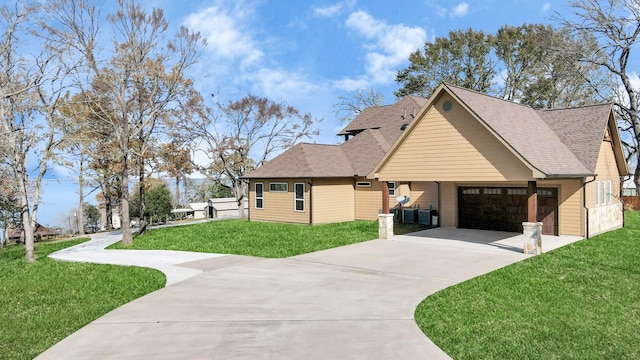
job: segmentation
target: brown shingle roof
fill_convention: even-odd
[[[370,173],[396,140],[402,133],[401,127],[405,123],[409,123],[414,120],[412,115],[417,113],[427,100],[412,96],[408,96],[391,105],[365,109],[347,126],[337,135],[354,135],[349,140],[339,145],[302,144],[297,145],[243,177],[248,178],[280,178],[365,176]]]
[[[354,171],[344,153],[340,147],[336,145],[328,145],[301,143],[293,147],[244,176],[246,178],[294,178],[317,177],[350,177],[354,175]]]
[[[402,133],[401,126],[406,123],[407,124],[411,122],[413,118],[426,103],[428,99],[412,96],[405,96],[393,104],[385,106],[370,107],[362,110],[355,119],[344,128],[338,135],[353,135],[358,133],[367,129],[381,129],[383,135],[391,145]]]
[[[570,149],[585,166],[590,172],[595,172],[595,169],[604,133],[612,108],[612,104],[601,104],[576,108],[562,109],[551,109],[538,111],[540,116],[559,137],[564,144]]]
[[[548,176],[584,176],[594,172],[604,130],[611,108],[610,104],[555,110],[540,110],[448,84],[443,84],[442,88],[446,89],[472,112],[481,121],[509,148],[530,166]],[[426,99],[408,96],[391,105],[365,109],[337,135],[352,135],[351,139],[339,145],[299,144],[248,174],[244,178],[273,178],[340,177],[365,176],[372,172],[376,166],[402,134],[401,124],[413,122],[413,118],[426,103]]]
[[[546,122],[540,117],[540,112],[530,107],[490,96],[485,94],[446,84],[444,85],[480,119],[529,164],[543,173],[552,176],[556,175],[576,176],[594,173],[586,167]]]

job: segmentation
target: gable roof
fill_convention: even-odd
[[[443,83],[436,90],[429,100],[409,95],[393,104],[365,109],[337,135],[353,136],[340,145],[327,145],[303,143],[295,146],[248,174],[243,178],[301,178],[374,176],[416,126],[414,119],[419,119],[446,92],[457,101],[499,141],[521,161],[532,170],[536,177],[581,177],[593,175],[607,122],[612,120],[612,104],[605,104],[566,109],[541,110],[459,87]],[[618,143],[619,139],[614,120],[613,130]],[[620,168],[626,170],[625,163],[619,163]],[[406,130],[401,130],[402,124],[408,124]]]
[[[414,96],[405,96],[395,103],[390,105],[365,108],[342,130],[336,135],[355,135],[367,129],[378,129],[383,130],[382,134],[391,145],[402,133],[401,128],[403,124],[409,124],[426,103],[427,99]]]
[[[533,170],[537,170],[548,176],[582,176],[593,174],[593,170],[587,168],[542,118],[539,111],[527,106],[448,84],[443,84],[440,88],[448,92],[460,102],[508,148],[518,157]],[[600,131],[602,136],[604,127]]]
[[[402,132],[401,128],[403,124],[409,124],[422,106],[426,103],[426,99],[408,96],[391,105],[365,109],[337,135],[349,135],[353,137],[338,145],[326,145],[303,143],[297,145],[244,176],[244,178],[294,178],[343,177],[366,176],[371,172]]]
[[[542,110],[538,112],[541,117],[547,124],[558,136],[561,140],[577,157],[589,171],[594,173],[602,141],[609,117],[612,110],[612,105],[608,103],[598,105],[586,106],[577,108],[559,109],[550,109]]]
[[[296,145],[275,158],[267,162],[243,177],[248,178],[295,178],[318,177],[350,177],[354,175],[354,170],[340,147],[336,145],[324,145],[316,144],[302,143]]]

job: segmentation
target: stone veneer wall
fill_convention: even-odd
[[[589,236],[593,236],[600,233],[619,228],[623,226],[623,203],[617,203],[605,206],[599,206],[595,208],[588,209],[589,229]]]

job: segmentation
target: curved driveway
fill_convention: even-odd
[[[517,234],[457,229],[440,228],[397,237],[392,240],[376,240],[283,259],[265,259],[230,255],[220,256],[205,254],[212,257],[168,265],[201,273],[131,302],[101,317],[41,354],[38,359],[442,359],[449,358],[421,332],[414,321],[414,309],[424,297],[449,286],[526,258],[521,252],[523,240]],[[543,246],[548,250],[580,239],[576,237],[548,237],[543,240]]]

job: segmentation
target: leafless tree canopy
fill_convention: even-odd
[[[574,11],[572,19],[557,16],[558,20],[571,29],[575,37],[590,36],[595,36],[599,44],[598,48],[590,52],[582,52],[580,58],[582,62],[598,66],[606,70],[615,80],[611,86],[598,88],[602,97],[614,100],[620,120],[620,128],[622,132],[627,153],[627,160],[630,165],[635,168],[634,177],[636,188],[640,189],[640,167],[638,166],[640,158],[640,119],[638,115],[639,105],[638,91],[633,87],[632,82],[634,76],[629,67],[633,53],[637,47],[638,38],[640,34],[640,1],[634,0],[579,0],[569,2]]]

